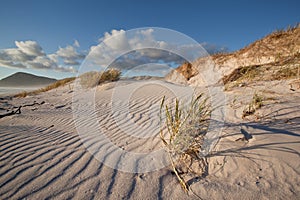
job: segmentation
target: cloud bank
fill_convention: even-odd
[[[190,39],[186,39],[186,41],[176,41],[185,37],[175,31],[173,36],[171,30],[165,31],[164,30],[148,28],[149,29],[142,29],[132,30],[127,32],[123,30],[113,30],[104,34],[104,37],[99,39],[99,44],[90,48],[87,58],[91,66],[95,66],[99,69],[109,67],[119,68],[126,71],[134,68],[137,66],[142,65],[146,66],[147,63],[163,63],[173,67],[181,65],[185,61],[190,60],[194,60],[202,56],[207,56],[212,53],[221,52],[225,50],[218,46],[205,43],[200,44]],[[162,35],[166,32],[171,33],[171,35]],[[144,68],[151,70],[149,68]],[[159,35],[159,37],[155,36]]]
[[[104,67],[111,65],[109,64],[115,65],[118,63],[122,64],[125,68],[130,65],[137,65],[149,63],[164,62],[168,63],[171,62],[180,63],[184,60],[179,56],[171,52],[167,51],[163,49],[172,49],[176,47],[163,41],[156,40],[153,34],[154,30],[150,28],[145,30],[137,30],[132,34],[128,34],[123,30],[112,30],[111,33],[105,32],[104,37],[99,40],[99,44],[90,48],[88,59],[94,62],[94,64]],[[127,54],[123,54],[124,51]],[[119,55],[123,55],[120,57]]]
[[[98,40],[98,44],[90,47],[87,58],[84,53],[78,51],[80,44],[76,39],[73,44],[62,47],[58,47],[57,51],[51,54],[46,54],[41,46],[35,41],[15,41],[15,48],[12,48],[0,50],[0,66],[13,68],[34,69],[45,69],[66,72],[76,72],[84,58],[92,63],[94,68],[89,70],[102,70],[108,67],[114,67],[126,71],[130,70],[138,66],[143,65],[146,70],[151,71],[147,64],[152,63],[164,64],[172,67],[176,67],[180,65],[189,58],[188,60],[192,60],[196,59],[200,56],[207,56],[208,54],[227,51],[226,48],[206,43],[202,43],[203,50],[199,50],[199,44],[194,41],[189,43],[191,41],[178,41],[180,38],[173,38],[172,34],[161,37],[157,37],[157,29],[147,28],[149,29],[139,29],[127,31],[121,30],[114,30],[105,33],[103,37]],[[178,34],[177,31],[174,35]]]
[[[15,41],[16,48],[13,48],[0,50],[0,66],[8,67],[12,68],[35,69],[46,69],[59,71],[64,72],[76,72],[75,67],[80,64],[80,60],[84,59],[85,55],[80,53],[75,49],[79,47],[79,43],[76,39],[73,46],[69,45],[64,48],[59,47],[59,48],[55,53],[46,55],[41,46],[35,41],[27,40],[29,41]],[[61,64],[61,59],[64,65]]]

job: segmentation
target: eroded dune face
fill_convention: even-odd
[[[264,69],[265,73],[264,76],[271,76],[267,74],[275,73],[281,67],[285,68],[286,66],[293,67],[290,69],[294,70],[299,62],[300,44],[300,28],[299,25],[286,31],[280,31],[274,32],[240,50],[230,53],[218,54],[200,58],[190,63],[185,63],[169,73],[166,77],[166,81],[175,82],[181,84],[188,84],[193,86],[207,84],[212,84],[207,82],[206,74],[205,73],[209,68],[213,68],[215,72],[218,72],[219,76],[219,80],[209,80],[215,83],[221,80],[224,76],[228,76],[236,69],[244,67],[269,66]]]

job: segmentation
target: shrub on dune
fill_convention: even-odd
[[[108,70],[103,72],[99,72],[93,71],[87,72],[79,76],[81,86],[82,86],[85,88],[91,88],[101,84],[105,82],[110,82],[119,80],[121,73],[121,71],[117,69],[108,69]]]
[[[101,79],[101,74],[100,72],[92,71],[91,72],[87,72],[79,76],[81,86],[85,88],[89,88],[97,86],[99,83],[100,77]]]

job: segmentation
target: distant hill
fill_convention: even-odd
[[[39,76],[38,76],[31,74],[22,72],[18,72],[16,73],[11,75],[7,77],[0,80],[0,87],[27,87],[44,86],[52,83],[58,80],[50,78]]]

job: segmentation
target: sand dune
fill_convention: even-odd
[[[204,199],[299,199],[300,195],[300,114],[298,109],[300,92],[289,90],[289,81],[261,83],[245,88],[237,88],[227,93],[226,120],[220,141],[208,159],[209,167],[204,177],[190,179],[188,182],[192,190],[188,194],[184,193],[169,166],[162,167],[169,161],[157,160],[148,161],[147,155],[155,151],[162,151],[162,144],[157,136],[159,124],[153,114],[157,113],[162,96],[167,95],[171,101],[176,95],[185,97],[186,88],[161,81],[150,81],[120,83],[117,88],[112,85],[100,86],[94,90],[77,91],[70,92],[68,86],[37,95],[19,99],[1,100],[1,108],[10,110],[15,106],[45,101],[45,104],[23,107],[21,113],[0,119],[0,199],[198,199],[197,195]],[[249,101],[250,93],[268,88],[263,94],[269,99],[255,115],[242,119],[242,111]],[[97,130],[101,130],[114,146],[114,148],[98,141],[99,137],[93,137],[93,127]],[[154,167],[161,167],[146,173],[141,171]],[[93,96],[96,92],[95,98],[89,99],[89,95]],[[129,172],[132,168],[137,170],[133,173]],[[137,157],[135,153],[144,153]],[[174,88],[175,95],[170,88]],[[98,153],[96,157],[91,153]]]

